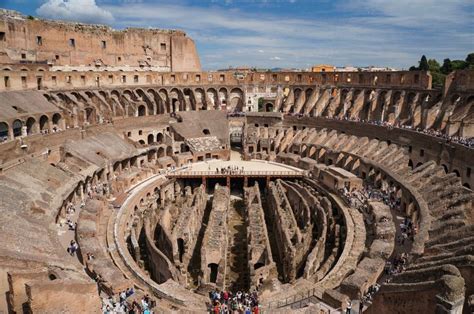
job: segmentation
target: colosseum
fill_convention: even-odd
[[[147,313],[206,312],[223,303],[231,312],[276,313],[342,313],[351,308],[353,313],[474,313],[474,173],[474,70],[458,70],[448,75],[444,90],[433,89],[429,71],[367,72],[314,72],[202,71],[194,41],[181,31],[131,28],[119,31],[103,26],[27,18],[16,12],[1,10],[0,21],[0,313]]]

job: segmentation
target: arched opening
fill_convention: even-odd
[[[470,185],[468,183],[464,183],[463,186],[469,189],[471,189]]]
[[[48,124],[47,126],[49,118],[45,115],[44,115],[40,117],[40,131],[45,131],[43,130],[48,129]]]
[[[146,107],[144,105],[140,105],[138,108],[138,116],[145,116],[146,114]]]
[[[460,172],[458,170],[454,169],[453,172],[454,173],[455,173],[457,177],[460,177]]]
[[[179,257],[179,260],[182,264],[183,260],[183,256],[185,253],[184,240],[182,238],[178,238],[177,241]]]
[[[265,104],[265,111],[268,112],[273,112],[273,109],[274,107],[272,103],[269,103]]]
[[[424,163],[421,162],[417,163],[416,168],[420,167],[420,166]]]
[[[163,142],[163,135],[162,133],[158,133],[156,137],[156,142],[160,144]]]
[[[22,135],[22,127],[23,125],[21,121],[19,120],[15,120],[13,123],[12,127],[13,129],[13,135],[14,137],[18,137]]]
[[[203,131],[202,131],[204,135],[210,135],[210,133],[209,129],[203,129]]]
[[[448,167],[444,164],[442,164],[442,166],[444,170],[445,173],[448,173]]]
[[[2,140],[7,139],[9,135],[8,124],[4,122],[0,122],[0,140]]]
[[[153,134],[149,134],[147,138],[147,141],[149,145],[153,143],[154,143],[154,136]]]
[[[60,127],[60,125],[62,118],[60,114],[59,113],[55,113],[52,118],[53,125],[59,127]]]
[[[86,117],[86,121],[90,124],[94,123],[94,109],[92,108],[87,108],[85,109]]]
[[[172,108],[171,108],[173,113],[176,112],[177,112],[177,108],[179,108],[179,100],[177,99],[172,99]]]
[[[166,149],[166,155],[168,156],[172,156],[173,151],[172,150],[171,146],[168,146]]]
[[[208,264],[208,266],[210,269],[210,277],[209,281],[212,283],[216,283],[217,281],[218,268],[218,264],[212,263]]]
[[[26,122],[27,130],[27,134],[29,135],[34,133],[34,129],[36,122],[37,121],[33,118],[31,117],[29,118],[28,118]]]
[[[412,170],[413,168],[413,161],[410,159],[408,163],[408,165]]]
[[[164,157],[165,155],[165,151],[163,147],[160,147],[157,152],[158,158]]]

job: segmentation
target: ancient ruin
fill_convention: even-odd
[[[241,76],[232,71],[202,72],[194,43],[182,31],[129,29],[117,32],[109,27],[30,19],[6,10],[0,11],[0,172],[0,311],[15,313],[100,313],[110,297],[116,300],[127,290],[127,302],[146,302],[156,312],[207,312],[211,304],[210,291],[255,292],[260,310],[269,313],[338,313],[362,303],[364,313],[470,313],[474,311],[474,173],[474,70],[463,70],[450,73],[444,91],[432,89],[430,73],[421,71],[377,72],[247,72]]]

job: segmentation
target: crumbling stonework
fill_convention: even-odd
[[[203,241],[203,245],[201,249],[201,270],[203,274],[203,284],[213,284],[217,287],[223,287],[226,268],[227,244],[227,212],[229,207],[230,197],[228,188],[219,186],[218,183],[215,188],[210,216]]]

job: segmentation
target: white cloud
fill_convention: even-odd
[[[467,52],[472,50],[472,32],[468,26],[471,19],[467,18],[473,12],[462,8],[469,0],[440,1],[436,0],[419,0],[422,4],[411,4],[419,1],[409,0],[391,1],[386,9],[383,5],[383,0],[342,0],[341,8],[337,8],[340,14],[348,10],[352,12],[342,20],[339,15],[329,16],[315,16],[311,19],[299,18],[290,15],[245,11],[216,6],[207,7],[197,6],[186,6],[179,1],[156,4],[147,2],[139,4],[122,5],[114,4],[103,7],[114,14],[118,25],[122,27],[131,26],[141,27],[151,25],[160,27],[184,29],[197,43],[203,65],[206,69],[221,68],[231,65],[237,66],[242,64],[260,67],[273,67],[276,62],[282,67],[306,67],[308,63],[328,63],[338,65],[373,65],[403,67],[407,68],[417,62],[422,54],[441,60],[446,57],[464,59]],[[423,4],[428,7],[431,3],[434,7],[423,8]],[[276,55],[280,60],[274,59]]]
[[[275,57],[271,57],[270,60],[277,60],[275,61],[281,60],[281,58],[277,56],[273,56]]]
[[[96,4],[95,0],[48,0],[36,10],[36,13],[42,17],[46,18],[66,20],[89,23],[111,24],[114,20],[112,13],[101,8]]]

